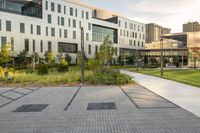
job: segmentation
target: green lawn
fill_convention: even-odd
[[[164,70],[164,74],[163,78],[169,79],[172,80],[186,84],[195,86],[200,87],[200,70]],[[143,70],[139,70],[139,74],[140,73],[156,76],[161,77],[160,74],[160,70],[156,69],[141,69]],[[131,71],[136,72],[136,69],[134,68],[131,68],[127,70]]]

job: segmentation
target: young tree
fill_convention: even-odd
[[[23,51],[22,50],[18,56],[17,54],[17,60],[18,64],[22,65],[21,66],[21,68],[26,68],[24,66],[28,64],[28,58],[27,60],[28,52],[24,50]]]
[[[5,45],[4,45],[0,51],[0,64],[6,64],[7,67],[7,62],[8,64],[11,60],[12,62],[11,53],[12,53],[10,44],[9,43]]]
[[[35,71],[35,66],[36,62],[38,62],[40,58],[38,53],[37,52],[33,52],[32,55],[32,63],[33,71]]]
[[[55,62],[55,56],[53,51],[51,50],[52,51],[47,51],[45,54],[45,58],[46,62],[50,64],[51,65],[53,65]]]
[[[65,60],[70,64],[72,59],[70,55],[69,54],[65,54]]]
[[[112,41],[111,41],[109,36],[106,36],[104,39],[103,43],[100,47],[98,55],[98,59],[99,59],[101,65],[108,65],[109,62],[112,61],[113,57],[115,53],[115,49],[113,48]]]

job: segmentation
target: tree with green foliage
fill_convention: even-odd
[[[7,64],[11,61],[12,61],[11,53],[12,53],[10,44],[9,43],[5,45],[1,48],[3,49],[0,49],[0,63],[1,65],[5,64],[7,67]]]
[[[36,62],[38,62],[40,58],[38,53],[37,52],[33,52],[32,57],[32,61],[33,71],[35,71],[35,66]]]
[[[63,58],[58,59],[60,60],[60,62],[57,69],[58,72],[65,72],[69,71],[69,69],[68,62],[64,59],[66,58],[61,57]]]
[[[89,59],[88,58],[87,65],[86,66],[89,71],[90,69],[93,73],[97,73],[98,71],[99,65],[99,61],[97,59],[93,58]]]
[[[99,59],[101,65],[108,65],[109,62],[111,62],[115,53],[115,49],[113,47],[112,41],[111,41],[109,36],[106,36],[104,39],[103,43],[100,47],[98,55],[98,59]]]
[[[17,54],[17,64],[18,64],[22,67],[20,68],[25,68],[26,65],[27,67],[28,61],[28,57],[27,59],[28,53],[28,52],[24,50],[23,51],[22,50],[18,56]]]
[[[49,52],[48,50],[45,54],[45,61],[52,66],[55,62],[55,55],[53,51],[51,49]]]
[[[69,54],[65,54],[65,60],[70,64],[72,59],[70,55]]]

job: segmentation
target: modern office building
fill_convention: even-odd
[[[85,43],[84,47],[86,55],[89,58],[93,57],[98,52],[99,48],[102,43],[105,36],[109,35],[114,47],[118,50],[115,55],[115,61],[120,54],[125,51],[133,51],[136,49],[144,49],[145,43],[145,25],[142,23],[134,21],[123,16],[118,14],[107,11],[91,6],[82,3],[77,0],[74,1],[70,0],[0,0],[0,48],[4,45],[9,41],[11,41],[12,49],[14,52],[13,56],[18,55],[20,51],[26,50],[30,55],[34,52],[37,52],[40,56],[44,55],[45,51],[53,50],[57,56],[59,54],[69,54],[73,58],[72,62],[76,62],[77,53],[81,48],[81,33],[80,28],[84,27]]]
[[[189,22],[184,24],[183,25],[183,32],[195,32],[200,31],[200,26],[199,22]]]
[[[150,43],[160,41],[160,36],[165,34],[169,34],[171,31],[171,29],[170,28],[166,28],[161,26],[154,23],[150,23],[145,25],[146,29],[146,43]]]
[[[147,44],[145,50],[140,50],[149,58],[157,58],[159,61],[161,54],[161,50],[163,51],[164,59],[164,63],[166,64],[170,64],[170,62],[173,62],[172,66],[173,65],[179,66],[194,67],[196,63],[197,68],[198,67],[200,67],[200,32],[188,32],[184,33],[175,33],[163,35],[161,37],[163,41],[160,41],[156,43]]]

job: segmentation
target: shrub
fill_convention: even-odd
[[[4,70],[1,66],[0,68],[0,80],[2,80],[4,76]]]
[[[38,73],[40,75],[44,75],[48,74],[48,65],[46,64],[39,64]]]
[[[65,59],[61,59],[60,61],[60,65],[59,63],[57,70],[59,72],[65,72],[69,71],[69,67],[67,61],[66,63]]]
[[[102,73],[95,73],[95,74],[88,77],[88,81],[89,81],[93,84],[101,83],[109,85],[121,84],[125,84],[133,82],[132,81],[130,76],[123,74],[122,74],[117,70],[115,70],[103,69]]]

